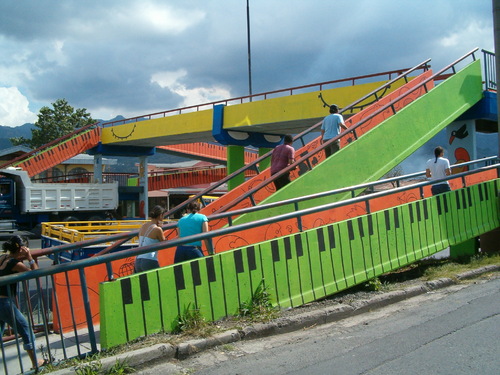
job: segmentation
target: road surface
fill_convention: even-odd
[[[374,375],[443,374],[463,375],[478,374],[499,374],[500,362],[500,277],[487,281],[477,281],[438,290],[374,311],[333,323],[297,332],[251,341],[244,341],[219,347],[181,361],[166,363],[139,370],[136,374],[186,374],[209,375],[240,374],[250,375],[279,374],[339,374],[343,375],[360,374]]]

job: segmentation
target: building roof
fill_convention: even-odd
[[[15,146],[1,150],[0,151],[0,158],[4,158],[4,156],[10,156],[9,159],[13,159],[18,156],[25,153],[32,151],[31,149],[25,146],[19,145],[21,146]]]

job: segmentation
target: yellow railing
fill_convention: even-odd
[[[101,221],[85,221],[63,222],[48,222],[42,223],[42,236],[48,237],[69,243],[79,242],[104,236],[108,236],[124,232],[127,232],[138,229],[149,220],[123,220]],[[135,243],[139,240],[136,236],[127,242]],[[164,221],[164,224],[172,221]]]

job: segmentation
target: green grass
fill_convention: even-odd
[[[478,255],[468,258],[462,259],[459,261],[449,261],[426,269],[423,273],[423,280],[433,280],[441,278],[455,278],[456,275],[464,272],[491,265],[500,265],[500,254],[494,254],[492,255]]]

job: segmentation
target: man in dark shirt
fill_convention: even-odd
[[[284,144],[277,146],[273,151],[271,158],[271,175],[274,175],[294,162],[294,157],[295,151],[293,147],[292,148],[293,138],[291,135],[285,135],[284,140]],[[291,182],[288,171],[274,180],[274,184],[277,191],[281,188]]]

